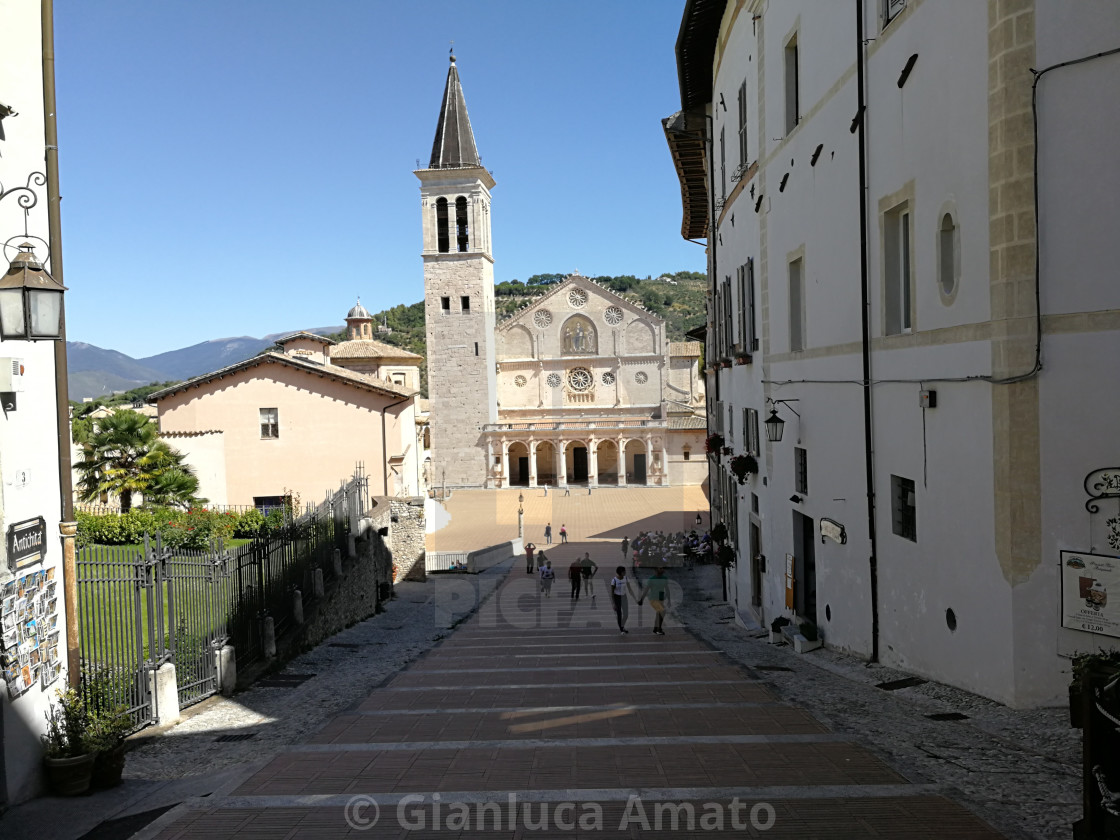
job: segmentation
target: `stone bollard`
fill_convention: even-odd
[[[269,659],[274,659],[277,652],[274,621],[271,616],[265,616],[261,621],[261,631],[262,645],[265,657]]]
[[[298,589],[294,589],[292,593],[292,612],[293,622],[298,626],[304,624],[304,618],[302,592]]]
[[[214,651],[218,688],[219,692],[224,696],[230,696],[234,693],[237,678],[235,648],[231,645],[226,644]]]
[[[317,599],[323,598],[325,593],[323,570],[317,568],[312,570],[312,587],[313,597]]]
[[[343,569],[340,549],[334,549],[332,559],[333,571],[336,578],[341,578],[343,573]]]
[[[149,685],[150,693],[154,700],[155,709],[158,710],[158,725],[167,725],[177,723],[180,719],[180,712],[175,664],[171,662],[165,662],[149,673]]]

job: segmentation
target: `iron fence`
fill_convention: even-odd
[[[369,510],[368,478],[360,464],[352,479],[276,531],[263,530],[247,544],[228,550],[219,543],[202,550],[171,549],[145,535],[143,548],[83,546],[76,555],[83,694],[91,703],[127,706],[137,729],[160,719],[149,676],[164,662],[174,661],[180,708],[195,703],[219,690],[218,652],[226,643],[234,645],[239,665],[255,662],[265,655],[264,624],[270,618],[277,636],[293,624],[296,589],[305,605],[315,600],[317,572],[326,581],[334,578],[334,551],[346,552],[352,525]]]

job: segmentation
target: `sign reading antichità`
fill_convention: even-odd
[[[45,521],[42,516],[12,524],[7,531],[7,552],[9,567],[12,572],[40,563],[45,556],[47,546]]]
[[[1061,551],[1062,587],[1062,627],[1112,636],[1120,638],[1120,558],[1079,552]],[[1108,596],[1111,590],[1112,594],[1111,603]]]

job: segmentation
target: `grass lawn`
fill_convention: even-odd
[[[107,664],[133,664],[148,657],[154,632],[157,639],[162,635],[166,644],[170,637],[169,587],[166,581],[158,593],[160,608],[149,622],[149,596],[143,591],[142,568],[134,566],[132,561],[143,552],[143,545],[89,546],[79,551],[78,562],[84,566],[81,577],[87,579],[79,585],[79,621],[83,657]],[[179,580],[175,588],[176,606],[181,621],[184,612],[200,612],[203,617],[209,611],[208,582],[200,580]],[[250,539],[231,539],[225,543],[226,550],[249,544]],[[210,619],[215,623],[225,616],[214,616]]]

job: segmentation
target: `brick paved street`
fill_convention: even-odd
[[[565,595],[543,605],[516,562],[500,591],[438,647],[371,693],[366,701],[264,763],[237,784],[165,816],[144,833],[161,839],[403,837],[407,832],[430,837],[692,837],[720,831],[740,837],[793,838],[997,838],[1002,836],[933,785],[908,779],[851,735],[835,734],[806,711],[778,699],[760,681],[760,674],[731,660],[675,625],[664,638],[649,632],[649,610],[633,604],[629,636],[617,633],[603,592],[594,608],[587,598],[573,605]],[[527,626],[526,614],[537,615],[537,626]]]

